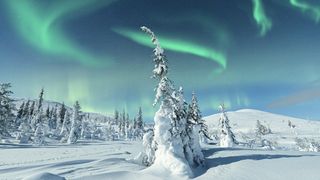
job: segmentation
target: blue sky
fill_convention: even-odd
[[[139,27],[145,25],[151,28],[165,44],[172,41],[173,49],[166,50],[170,68],[169,75],[176,85],[184,87],[186,100],[190,100],[192,91],[196,92],[204,116],[217,113],[217,105],[224,102],[230,110],[253,108],[276,113],[317,120],[320,119],[320,93],[319,73],[320,63],[320,26],[318,22],[320,15],[320,3],[316,1],[298,0],[279,1],[273,0],[222,0],[210,1],[182,0],[172,1],[138,0],[132,1],[128,0],[82,1],[44,1],[34,0],[21,2],[5,0],[0,2],[0,50],[0,82],[11,82],[16,97],[36,98],[41,88],[45,87],[45,99],[63,102],[71,106],[78,99],[84,110],[112,114],[115,108],[121,111],[124,107],[133,117],[141,105],[147,120],[151,120],[158,107],[152,107],[155,83],[150,77],[152,73],[152,48],[130,39],[128,32],[139,33]],[[208,56],[199,56],[199,52],[204,49],[210,52]],[[214,56],[213,51],[223,55],[225,59]],[[181,48],[187,52],[174,50]],[[116,32],[120,29],[124,34]],[[224,68],[220,62],[226,63]],[[258,8],[256,15],[254,8]],[[263,27],[267,27],[264,33]]]

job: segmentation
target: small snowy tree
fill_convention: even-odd
[[[233,144],[237,144],[237,143],[235,139],[234,133],[233,133],[229,124],[229,119],[225,111],[225,108],[223,104],[222,103],[219,107],[221,115],[220,113],[220,117],[219,121],[220,125],[220,146],[223,147],[231,147],[235,145]]]
[[[26,118],[24,118],[18,129],[20,131],[18,136],[17,139],[20,140],[19,144],[24,144],[28,143],[31,135],[30,133],[32,132],[31,129],[32,129]]]
[[[41,122],[37,123],[37,125],[36,129],[34,133],[34,143],[38,145],[42,145],[46,144],[45,139],[45,132],[44,127],[42,122],[40,121]]]
[[[155,159],[156,144],[156,142],[154,140],[154,131],[151,129],[150,129],[144,134],[143,138],[143,142],[144,152],[146,156],[145,157],[143,161],[143,164],[147,166],[149,166],[153,164]]]
[[[34,115],[35,109],[35,101],[32,101],[32,103],[29,110],[29,115],[31,121],[31,117],[35,116]]]
[[[187,119],[187,132],[190,139],[189,145],[191,150],[193,154],[193,163],[196,165],[204,165],[204,156],[201,150],[200,144],[199,142],[200,140],[200,136],[206,137],[210,139],[208,136],[207,127],[203,119],[202,118],[200,110],[198,106],[198,102],[195,93],[193,93],[192,96],[192,100],[190,106],[189,104]]]
[[[143,137],[144,130],[143,123],[143,118],[142,109],[143,108],[139,107],[139,110],[137,115],[135,119],[134,117],[134,126],[133,124],[134,132],[134,137],[138,139],[142,139]]]
[[[66,114],[65,114],[61,130],[59,135],[61,138],[61,142],[66,142],[69,136],[71,128],[70,113],[66,111]]]
[[[119,123],[119,111],[117,110],[115,110],[114,115],[114,120],[116,125],[120,124]]]
[[[257,137],[262,137],[260,136],[266,135],[271,133],[271,129],[268,127],[262,124],[261,123],[258,119],[256,123],[255,133]]]
[[[81,131],[80,127],[81,123],[81,114],[80,116],[81,111],[80,110],[81,108],[78,101],[77,100],[74,106],[73,111],[72,123],[69,137],[67,143],[70,144],[75,144],[80,137],[80,133]]]
[[[25,104],[25,102],[23,102],[20,106],[17,112],[15,123],[15,126],[18,127],[19,127],[21,123],[23,120],[23,112]]]
[[[61,130],[63,122],[66,112],[66,108],[64,103],[63,102],[59,109],[57,116],[57,121],[56,130],[56,134],[58,134]]]
[[[29,110],[30,106],[29,108],[30,104],[30,100],[26,100],[28,101],[26,102],[23,110],[22,116],[26,118],[29,118]]]
[[[11,98],[12,92],[10,89],[11,88],[11,84],[9,83],[2,83],[4,84],[0,84],[0,136],[10,136],[10,134],[9,133],[11,128],[14,127],[14,116],[13,112],[15,109],[13,102],[13,99]]]
[[[41,123],[43,123],[43,112],[42,108],[43,102],[44,89],[42,88],[40,92],[38,101],[37,102],[37,109],[35,110],[33,110],[33,113],[32,126],[35,131],[38,127],[38,124]],[[43,124],[42,125],[43,127]]]

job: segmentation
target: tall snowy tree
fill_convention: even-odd
[[[233,144],[237,144],[234,133],[233,133],[229,124],[229,119],[225,111],[225,108],[223,104],[222,103],[219,107],[220,111],[220,117],[219,121],[220,125],[220,146],[223,147],[231,147],[235,145]]]
[[[179,118],[180,112],[176,110],[179,109],[179,104],[176,102],[174,97],[172,96],[174,91],[173,83],[167,76],[168,69],[167,60],[165,56],[164,51],[161,47],[159,42],[155,35],[151,30],[146,27],[141,27],[142,31],[148,34],[151,38],[152,43],[155,45],[154,54],[154,64],[153,77],[158,81],[158,85],[156,88],[156,93],[155,97],[154,106],[160,102],[160,108],[156,113],[154,119],[155,123],[154,130],[154,140],[157,145],[155,153],[155,158],[149,158],[154,160],[154,164],[158,164],[166,168],[171,170],[173,173],[190,176],[192,175],[191,169],[186,159],[181,134],[185,128],[185,120]]]
[[[11,88],[11,84],[9,83],[4,83],[0,84],[0,136],[10,136],[9,132],[12,127],[14,126],[13,124],[14,120],[14,116],[13,112],[15,109],[11,95],[14,93],[9,89]]]
[[[67,143],[70,144],[75,144],[80,137],[81,129],[80,127],[81,123],[81,113],[80,109],[81,109],[80,105],[78,101],[77,100],[73,108],[73,112],[71,128],[69,137]]]

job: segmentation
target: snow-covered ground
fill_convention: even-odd
[[[35,147],[16,145],[1,145],[0,156],[0,179],[21,179],[29,176],[36,177],[36,174],[47,172],[58,175],[67,179],[86,179],[90,180],[97,179],[166,179],[176,179],[177,177],[171,176],[162,169],[143,169],[146,168],[127,160],[134,157],[142,148],[141,142],[129,142],[116,141],[112,142],[101,142],[83,143],[76,145],[40,147]],[[204,146],[204,153],[206,157],[207,167],[195,171],[195,179],[242,179],[249,180],[264,179],[268,180],[273,179],[301,179],[316,180],[320,178],[319,172],[320,162],[320,154],[318,153],[287,151],[268,151],[237,148],[221,148],[211,145]]]
[[[272,133],[266,137],[272,139],[278,142],[280,148],[273,150],[249,149],[245,147],[221,148],[214,145],[203,145],[203,149],[206,160],[206,167],[194,169],[194,179],[209,179],[230,180],[237,179],[244,180],[297,179],[319,180],[320,153],[312,152],[300,152],[295,150],[294,145],[294,140],[297,136],[318,139],[320,135],[320,122],[309,121],[253,110],[239,110],[241,111],[228,112],[230,123],[239,141],[246,140],[242,137],[252,136],[252,132],[256,124],[256,120],[260,120],[264,124],[270,126]],[[72,145],[50,144],[46,146],[22,145],[11,143],[0,143],[0,180],[5,179],[59,179],[56,177],[63,177],[67,179],[86,179],[90,180],[99,179],[128,179],[132,180],[137,179],[141,180],[146,179],[187,179],[182,177],[176,177],[168,173],[169,171],[160,167],[155,167],[147,168],[137,164],[132,159],[142,151],[142,141],[80,141],[77,145]],[[211,130],[217,127],[219,116],[215,115],[205,118]],[[288,127],[288,119],[294,124],[295,128]]]

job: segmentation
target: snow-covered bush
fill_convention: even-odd
[[[271,141],[266,139],[262,139],[261,141],[261,145],[263,149],[270,150],[274,150],[276,149],[278,145],[276,141]]]
[[[299,151],[316,152],[320,152],[320,142],[318,141],[313,140],[315,139],[300,138],[296,138],[295,140],[297,147],[297,148]]]

